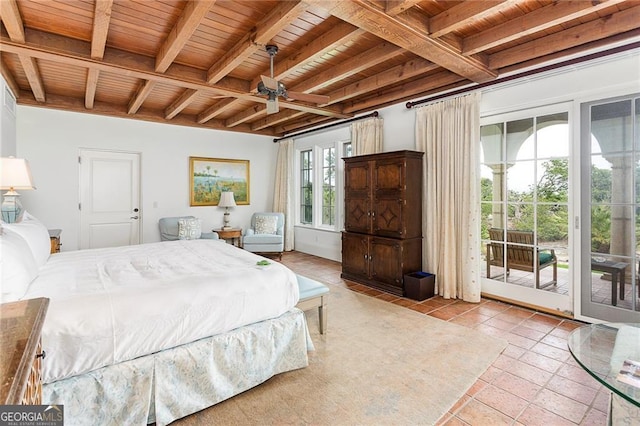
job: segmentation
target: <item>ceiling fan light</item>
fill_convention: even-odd
[[[266,104],[266,108],[267,114],[270,114],[279,112],[279,108],[277,98],[276,99],[274,95],[274,100],[268,100]]]

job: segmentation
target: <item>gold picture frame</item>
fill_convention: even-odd
[[[220,199],[220,193],[224,191],[233,191],[236,204],[241,205],[250,205],[250,160],[223,159],[200,157],[189,157],[190,206],[217,206]]]

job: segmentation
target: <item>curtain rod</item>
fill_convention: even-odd
[[[634,49],[640,46],[640,42],[635,42],[630,44],[591,54],[581,57],[572,59],[538,68],[487,82],[441,94],[439,94],[420,100],[406,103],[406,108],[410,109],[415,106],[445,98],[465,93],[506,82],[538,74],[544,72],[577,64],[591,60]]]
[[[377,110],[373,112],[366,115],[345,120],[340,122],[336,122],[320,127],[303,131],[289,135],[274,139],[273,142],[276,143],[282,140],[310,133],[345,124],[355,121],[367,118],[374,117],[378,117],[379,114]]]

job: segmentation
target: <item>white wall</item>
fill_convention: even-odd
[[[79,150],[83,148],[124,151],[141,153],[142,242],[159,242],[158,219],[165,216],[193,215],[202,219],[204,228],[221,227],[223,210],[216,207],[189,207],[189,156],[250,160],[250,205],[238,206],[231,211],[231,225],[246,228],[254,211],[270,210],[272,205],[277,147],[270,137],[178,126],[23,106],[19,106],[17,117],[17,155],[29,159],[37,191],[22,191],[22,203],[25,209],[44,222],[48,228],[62,228],[63,251],[78,249],[79,235],[79,167],[77,161]]]

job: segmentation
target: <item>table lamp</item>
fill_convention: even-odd
[[[36,189],[33,183],[29,165],[27,160],[11,157],[2,157],[0,160],[0,190],[9,190],[3,196],[3,201],[0,207],[2,218],[6,223],[14,223],[19,219],[22,213],[23,209],[19,199],[20,194],[16,192],[16,189],[21,190],[25,190]]]
[[[229,208],[231,207],[235,207],[236,205],[233,192],[230,191],[221,192],[220,200],[218,206],[219,207],[225,207],[224,220],[224,225],[222,228],[223,230],[227,230],[231,229],[230,223],[230,219]]]

